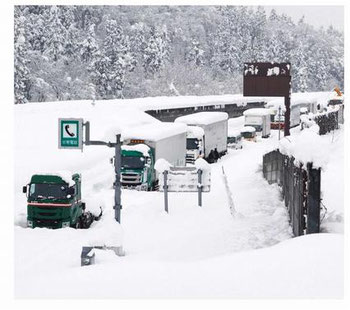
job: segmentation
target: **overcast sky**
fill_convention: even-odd
[[[304,14],[305,17],[305,21],[310,24],[318,28],[318,27],[322,26],[327,27],[332,24],[334,28],[344,31],[344,6],[301,6],[264,6],[268,16],[273,7],[278,13],[285,13],[290,16],[291,16],[294,21],[298,21]]]

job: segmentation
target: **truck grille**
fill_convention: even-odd
[[[195,158],[194,154],[186,154],[186,163],[189,163],[194,164],[195,160]]]
[[[141,174],[133,173],[122,173],[121,176],[121,181],[122,185],[137,185],[141,184]]]

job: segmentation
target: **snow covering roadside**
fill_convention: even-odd
[[[311,127],[298,132],[298,129],[294,130],[291,136],[285,138],[280,141],[279,147],[282,153],[295,157],[296,161],[305,164],[312,161],[314,168],[321,168],[321,207],[326,208],[322,212],[324,218],[321,224],[321,231],[343,233],[344,229],[344,137],[344,130],[342,125],[340,129],[321,136],[317,132],[318,126],[315,125]]]
[[[91,297],[99,298],[122,297],[185,297],[196,298],[225,297],[250,298],[343,298],[343,268],[343,250],[344,240],[342,235],[334,234],[315,234],[292,239],[269,248],[226,255],[201,260],[187,261],[179,261],[176,265],[172,261],[146,260],[143,264],[126,256],[121,258],[116,256],[110,252],[96,251],[97,261],[95,266],[81,267],[74,266],[72,261],[67,272],[59,272],[49,273],[55,278],[47,277],[44,273],[39,273],[28,282],[22,284],[17,291],[18,296],[24,297],[47,297],[66,298],[78,297],[82,298]],[[62,262],[57,261],[52,267],[57,268]]]
[[[122,130],[134,125],[153,123],[157,125],[158,121],[138,110],[126,105],[97,102],[94,107],[88,102],[70,102],[72,103],[32,104],[15,107],[15,270],[15,292],[17,297],[232,297],[340,297],[342,293],[342,236],[334,234],[301,237],[292,240],[287,214],[277,186],[271,186],[263,179],[261,171],[262,155],[278,146],[277,133],[273,130],[271,139],[261,139],[256,142],[243,142],[243,150],[232,150],[217,163],[211,166],[212,192],[203,194],[203,208],[198,207],[196,193],[169,193],[169,215],[164,212],[163,193],[122,190],[122,228],[113,220],[113,168],[108,161],[113,155],[113,148],[87,146],[83,152],[57,149],[57,117],[82,117],[91,122],[91,139],[101,139],[106,131],[117,126]],[[68,228],[59,230],[25,229],[26,200],[20,189],[38,169],[53,172],[67,170],[82,173],[83,198],[87,203],[87,210],[97,210],[101,204],[105,209],[104,216],[88,230],[76,230]],[[120,240],[123,244],[127,256],[120,258],[110,251],[96,251],[96,266],[80,267],[81,246],[90,244],[116,243]],[[221,170],[223,164],[237,210],[242,216],[233,218],[230,212]],[[338,158],[334,153],[330,163]],[[311,271],[306,279],[305,270]]]

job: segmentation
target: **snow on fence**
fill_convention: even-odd
[[[297,165],[294,158],[282,154],[278,149],[264,155],[263,160],[263,173],[264,177],[270,184],[277,183],[282,189],[282,193],[286,207],[289,213],[294,236],[299,236],[304,234],[319,233],[320,229],[320,180],[321,176],[320,169],[314,169],[311,162],[304,166],[300,164]]]

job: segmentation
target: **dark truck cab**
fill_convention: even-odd
[[[82,216],[86,205],[81,200],[81,177],[79,174],[75,174],[71,177],[75,184],[71,186],[61,177],[56,175],[33,175],[29,184],[23,187],[23,192],[27,194],[27,221],[28,227],[34,228],[37,227],[58,228],[71,227],[80,228]]]

